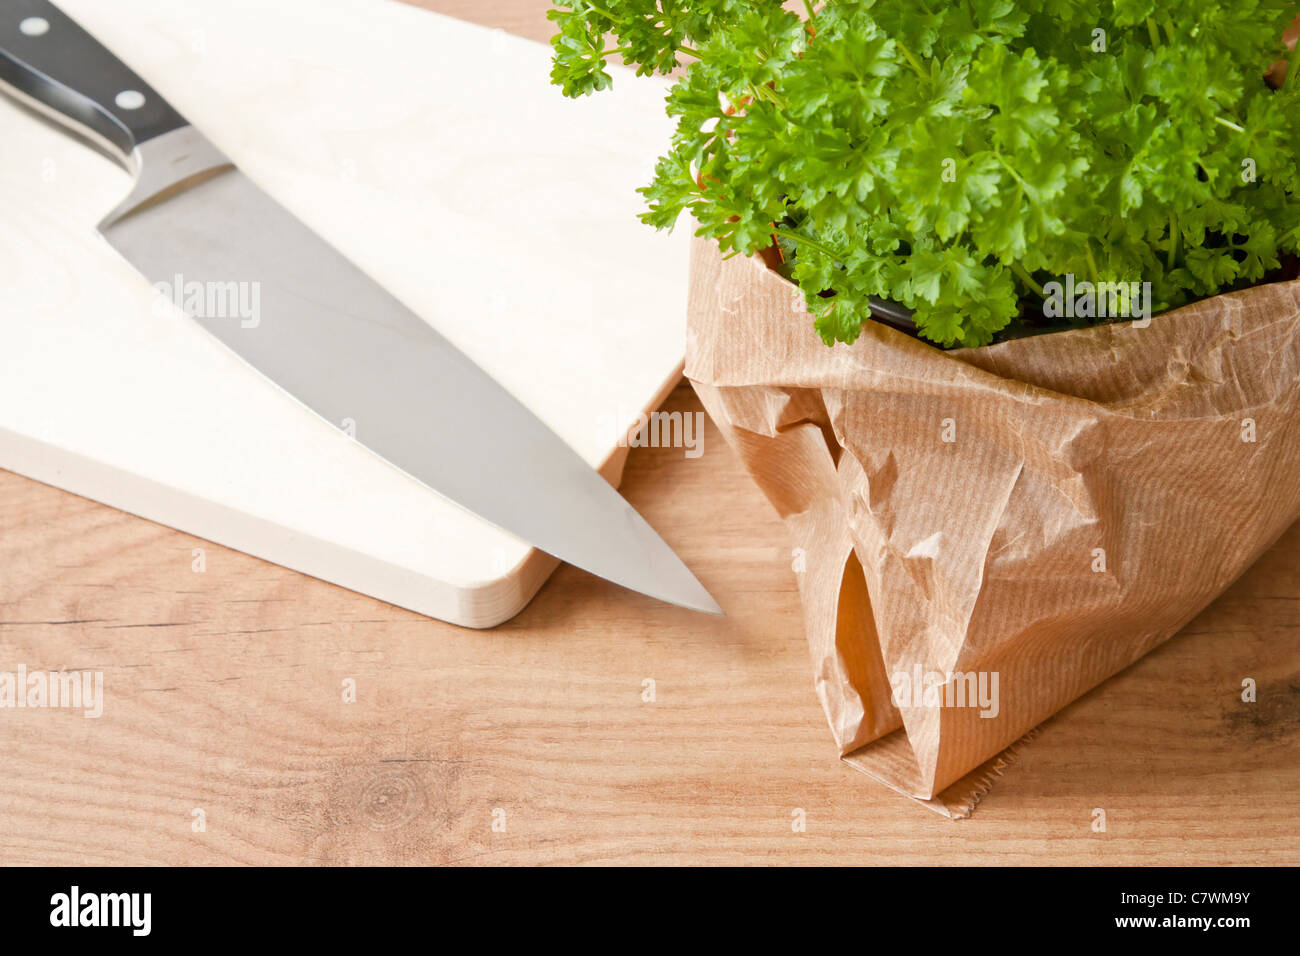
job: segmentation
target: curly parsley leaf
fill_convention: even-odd
[[[678,129],[645,194],[648,224],[669,229],[684,212],[727,253],[753,254],[777,242],[827,344],[856,340],[876,296],[912,307],[920,334],[943,346],[979,346],[995,340],[1048,282],[1068,274],[1090,282],[1150,282],[1162,309],[1264,277],[1300,244],[1300,54],[1291,54],[1291,81],[1276,91],[1262,80],[1270,64],[1289,55],[1280,38],[1297,9],[1290,0],[829,0],[794,13],[778,0],[556,0],[553,79],[571,97],[606,89],[612,82],[606,64],[617,57],[643,74],[669,74],[690,61],[667,98]]]

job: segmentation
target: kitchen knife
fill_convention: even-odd
[[[256,322],[188,307],[191,317],[260,372],[329,423],[357,422],[358,438],[369,449],[446,498],[545,552],[633,590],[692,609],[721,614],[717,604],[657,534],[605,480],[531,412],[427,324],[257,187],[164,99],[55,5],[44,0],[12,0],[0,5],[0,89],[66,125],[121,161],[136,180],[127,197],[100,223],[99,232],[151,284],[179,282],[233,296],[255,287],[260,307]]]

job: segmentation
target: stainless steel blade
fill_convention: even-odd
[[[436,492],[501,529],[565,561],[631,589],[674,604],[718,614],[718,605],[660,537],[602,477],[536,416],[432,328],[251,182],[189,126],[144,144],[137,154],[140,171],[136,191],[100,228],[106,239],[151,283],[172,283],[177,276],[213,288],[237,288],[232,283],[258,283],[261,316],[256,324],[234,317],[194,316],[196,321],[285,391],[332,424],[354,419],[361,443]]]

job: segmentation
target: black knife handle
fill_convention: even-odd
[[[13,93],[54,111],[82,133],[106,142],[128,158],[137,145],[188,124],[186,120],[145,82],[65,13],[48,0],[0,0],[0,89],[7,85]]]

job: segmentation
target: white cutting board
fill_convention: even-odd
[[[672,130],[663,112],[664,84],[620,74],[614,93],[569,101],[548,83],[549,47],[385,0],[62,0],[60,4],[155,87],[257,182],[478,362],[614,482],[622,469],[618,432],[661,399],[680,374],[684,347],[688,236],[658,234],[638,222],[639,195]],[[436,496],[282,394],[187,319],[158,306],[154,291],[99,238],[93,227],[129,190],[128,174],[59,129],[0,98],[0,466],[250,554],[438,618],[473,627],[494,626],[520,611],[557,562]]]

